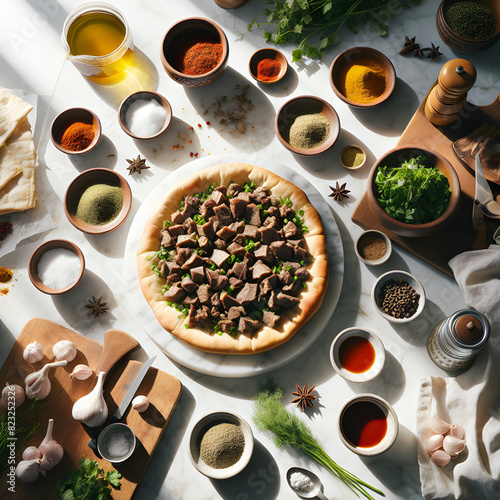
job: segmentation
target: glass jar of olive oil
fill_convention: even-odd
[[[105,3],[93,3],[82,4],[65,19],[62,36],[62,42],[68,52],[68,58],[82,74],[98,84],[114,83],[114,79],[130,65],[133,55],[133,43],[128,24],[123,14],[113,6]]]

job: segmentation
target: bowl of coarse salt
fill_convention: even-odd
[[[130,136],[136,139],[143,140],[151,139],[159,136],[167,129],[170,124],[172,117],[172,112],[170,104],[166,98],[160,94],[150,91],[139,91],[128,96],[120,105],[118,118],[121,128]]]
[[[97,442],[97,447],[99,452],[103,458],[111,463],[118,463],[123,462],[129,458],[133,453],[136,446],[136,438],[134,433],[130,427],[125,424],[117,422],[106,426],[100,433]]]
[[[85,260],[81,249],[71,241],[54,239],[45,242],[38,246],[32,254],[29,260],[28,269],[29,278],[35,287],[42,292],[51,295],[57,295],[65,293],[75,288],[82,280],[85,270]]]

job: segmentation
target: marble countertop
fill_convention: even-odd
[[[37,180],[38,193],[57,226],[0,259],[0,265],[15,270],[8,294],[0,297],[0,365],[28,318],[44,317],[101,341],[104,331],[112,327],[125,330],[142,342],[142,356],[159,355],[153,365],[181,379],[183,393],[134,498],[138,499],[269,500],[298,498],[286,485],[286,469],[297,464],[309,468],[322,479],[327,497],[346,500],[357,497],[345,486],[306,457],[275,446],[270,435],[257,430],[252,422],[253,398],[258,386],[270,375],[285,391],[284,403],[289,403],[295,384],[315,386],[316,405],[302,415],[327,452],[345,468],[384,491],[387,499],[420,499],[415,429],[416,389],[419,375],[445,375],[427,356],[425,344],[432,327],[445,317],[466,306],[455,282],[397,247],[387,263],[374,269],[358,263],[352,244],[363,230],[349,220],[364,191],[368,172],[375,159],[394,146],[446,61],[459,56],[441,42],[435,26],[436,0],[424,0],[412,9],[394,12],[387,37],[378,37],[371,26],[362,26],[358,35],[342,29],[339,43],[330,49],[320,62],[293,63],[283,83],[270,86],[257,85],[248,73],[248,61],[253,51],[265,46],[263,31],[247,31],[247,24],[265,10],[265,0],[251,0],[238,10],[223,10],[211,0],[118,0],[113,2],[127,17],[140,63],[119,86],[103,87],[87,82],[66,58],[60,39],[64,19],[80,2],[73,0],[5,0],[0,31],[0,86],[38,95],[36,138],[38,155]],[[312,346],[288,364],[263,375],[238,378],[224,378],[191,370],[163,355],[131,311],[125,272],[125,248],[135,215],[152,190],[170,174],[181,180],[185,165],[192,160],[190,152],[201,158],[247,155],[286,165],[307,179],[325,199],[341,232],[344,257],[343,284],[339,301],[325,329]],[[123,226],[111,233],[99,236],[81,234],[65,218],[62,203],[67,185],[83,169],[100,166],[126,174],[127,158],[145,156],[151,168],[140,175],[127,176],[133,195],[132,212]],[[173,82],[162,69],[159,54],[160,39],[173,21],[192,16],[209,17],[225,29],[230,45],[229,66],[221,78],[206,88],[187,89]],[[236,479],[211,481],[198,473],[190,463],[187,452],[189,432],[200,416],[217,409],[236,411],[251,424],[256,439],[254,455],[246,469]],[[387,104],[368,112],[354,111],[338,99],[329,86],[328,69],[336,54],[354,45],[378,48],[392,60],[398,76],[395,92]],[[289,97],[304,94],[315,94],[331,102],[339,114],[342,128],[339,139],[330,152],[315,158],[298,158],[284,149],[274,135],[274,113]],[[341,406],[354,393],[374,392],[391,402],[401,423],[396,445],[379,457],[363,459],[343,447],[335,426]],[[76,289],[61,297],[42,295],[29,283],[27,261],[38,243],[58,236],[74,241],[84,252],[87,268],[84,279]],[[329,345],[338,332],[350,326],[368,327],[380,336],[388,353],[383,373],[371,383],[350,384],[336,374],[329,362]],[[376,277],[391,269],[405,269],[418,277],[426,289],[427,303],[421,317],[407,325],[393,326],[379,316],[369,296]],[[162,93],[171,102],[174,118],[166,134],[152,141],[134,141],[120,129],[117,118],[118,103],[130,93],[144,88]],[[88,107],[97,113],[103,126],[103,139],[96,150],[87,156],[70,158],[54,148],[47,135],[52,119],[63,109],[76,106]],[[216,126],[211,112],[203,114],[218,97],[233,95],[249,84],[248,96],[255,106],[245,120],[247,134],[234,136]],[[478,79],[468,98],[475,104],[490,104],[498,94],[500,74],[498,47],[469,58],[477,67]],[[444,55],[434,60],[399,56],[405,34],[425,45],[439,45]],[[368,154],[367,166],[355,172],[344,169],[338,159],[342,147],[355,142],[364,146]],[[109,313],[94,320],[83,306],[91,296],[102,296],[109,303]],[[350,197],[338,203],[329,196],[329,185],[346,182]],[[293,47],[285,45],[282,49],[290,62]]]

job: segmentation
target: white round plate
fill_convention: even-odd
[[[298,357],[315,342],[326,326],[337,305],[342,287],[344,268],[344,257],[340,232],[329,206],[314,186],[301,175],[288,167],[277,163],[260,155],[235,155],[211,156],[195,160],[168,175],[144,200],[135,216],[128,234],[125,252],[125,279],[130,306],[137,317],[141,318],[142,325],[151,338],[171,359],[184,366],[200,373],[221,377],[248,377],[262,374],[286,365]],[[304,191],[321,216],[326,236],[329,262],[329,282],[321,309],[287,342],[271,350],[262,353],[246,355],[228,355],[209,353],[194,348],[178,339],[162,328],[141,292],[138,280],[136,260],[136,250],[148,217],[163,197],[165,192],[189,174],[219,164],[233,162],[252,164],[270,170],[293,183]]]

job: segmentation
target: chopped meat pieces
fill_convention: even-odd
[[[235,306],[239,306],[239,302],[225,291],[222,291],[220,295],[220,299],[223,306],[226,311]]]
[[[274,328],[276,324],[280,319],[280,316],[277,315],[270,311],[263,311],[263,315],[262,320],[269,328]]]
[[[223,250],[222,250],[215,248],[210,258],[213,263],[215,263],[217,267],[221,268],[224,263],[229,259],[230,255],[230,254]]]
[[[290,260],[293,256],[294,252],[291,248],[287,246],[285,241],[281,240],[282,241],[276,241],[271,243],[270,246],[271,251],[272,251],[277,259],[281,261],[285,261]]]
[[[190,272],[192,280],[199,285],[202,285],[205,279],[204,265],[200,266],[191,268]]]
[[[258,288],[258,284],[252,283],[246,283],[244,287],[237,293],[236,299],[239,304],[243,305],[248,304],[256,300],[257,296]]]
[[[209,283],[210,288],[215,291],[220,291],[228,287],[228,277],[224,275],[220,275],[217,271],[214,271],[207,269],[206,272]]]
[[[168,228],[169,231],[174,238],[178,238],[180,235],[184,235],[188,233],[187,232],[183,225],[184,224],[176,224],[178,225],[173,225]]]
[[[195,293],[199,285],[194,282],[190,277],[184,277],[181,282],[181,286],[188,294]]]
[[[234,255],[237,257],[242,258],[244,255],[246,251],[244,247],[238,244],[233,242],[227,247],[227,251],[232,255]]]
[[[172,214],[171,217],[171,222],[176,225],[181,224],[183,223],[185,218],[181,211],[178,210]]]
[[[199,208],[199,212],[202,217],[206,220],[213,214],[213,207],[215,207],[217,203],[216,202],[213,198],[208,198]]]
[[[260,239],[263,244],[268,245],[276,241],[279,241],[280,239],[279,233],[273,228],[271,227],[261,227],[259,230],[260,235]]]
[[[189,216],[183,223],[183,227],[187,230],[185,231],[189,234],[197,232],[197,225],[195,221],[191,218]]]
[[[226,203],[228,200],[224,193],[220,190],[215,190],[215,188],[211,195],[211,199],[213,199],[214,200],[216,205],[218,206]]]
[[[225,250],[226,246],[226,242],[220,238],[219,238],[215,240],[214,244],[213,244],[215,249],[221,250]]]
[[[245,281],[248,269],[247,263],[243,262],[236,262],[231,269],[228,274],[229,275],[236,277],[238,279]]]
[[[291,221],[290,221],[283,227],[283,231],[285,238],[293,238],[297,236],[298,230],[296,225]]]
[[[229,200],[230,204],[230,209],[232,214],[235,219],[241,217],[245,210],[248,203],[243,200],[244,199],[238,198],[232,198]]]
[[[179,248],[176,255],[174,256],[173,261],[180,266],[182,266],[188,259],[191,255],[193,251],[191,248]]]
[[[171,248],[175,247],[175,240],[167,229],[163,229],[161,232],[162,235],[161,246],[167,249],[171,249]]]
[[[175,303],[180,303],[185,298],[187,294],[185,290],[182,288],[176,285],[172,285],[163,295],[163,296],[167,301]]]
[[[224,204],[214,207],[214,212],[219,219],[221,221],[222,225],[228,225],[233,222],[233,217],[230,210],[228,206]]]
[[[204,236],[202,236],[198,238],[198,244],[200,248],[206,252],[210,250],[211,246],[210,247],[210,242],[208,238]]]
[[[252,279],[256,281],[260,281],[265,278],[271,275],[273,273],[272,272],[271,268],[264,263],[262,261],[258,260],[252,269]]]
[[[199,299],[202,304],[211,304],[210,300],[211,296],[208,285],[200,285],[196,292]]]
[[[227,241],[233,238],[237,235],[236,231],[227,226],[223,226],[216,234],[217,234],[217,236],[225,241]]]
[[[268,245],[262,245],[257,249],[255,250],[254,254],[256,258],[268,263],[272,263],[273,259],[273,256],[269,249]]]
[[[204,236],[211,240],[215,238],[215,232],[213,224],[211,221],[209,221],[202,225],[197,225],[197,229],[199,236]]]
[[[223,319],[218,322],[218,325],[223,332],[228,333],[231,331],[229,330],[236,328],[236,323],[232,321],[227,319]]]
[[[195,238],[195,234],[193,233],[191,234],[182,234],[178,236],[177,240],[176,245],[178,248],[185,247],[195,248],[197,246],[197,242]]]
[[[181,270],[183,271],[187,271],[193,268],[199,267],[204,265],[204,260],[195,252],[193,252],[186,262],[181,266]]]
[[[238,327],[238,331],[244,333],[250,333],[256,330],[260,324],[259,321],[251,319],[252,318],[246,317],[241,317],[239,320]]]
[[[248,224],[250,224],[256,226],[260,226],[261,224],[261,220],[259,207],[253,203],[251,203],[246,207],[245,212],[245,218]]]
[[[250,224],[246,224],[243,232],[243,236],[256,240],[258,239],[259,229],[257,226]]]
[[[232,306],[228,311],[227,315],[227,319],[234,321],[235,320],[239,319],[241,316],[246,314],[245,308],[241,306]]]
[[[296,276],[300,279],[305,280],[309,279],[310,275],[310,274],[307,268],[302,267],[295,270],[295,276]]]
[[[244,286],[244,282],[234,277],[230,277],[229,280],[229,284],[232,288],[236,290]]]
[[[273,229],[279,228],[280,225],[278,220],[277,217],[273,216],[269,216],[264,220],[263,225],[264,227],[268,227],[275,228]]]
[[[171,285],[177,282],[180,282],[181,279],[179,274],[177,273],[173,273],[168,275],[166,282],[167,285]]]

